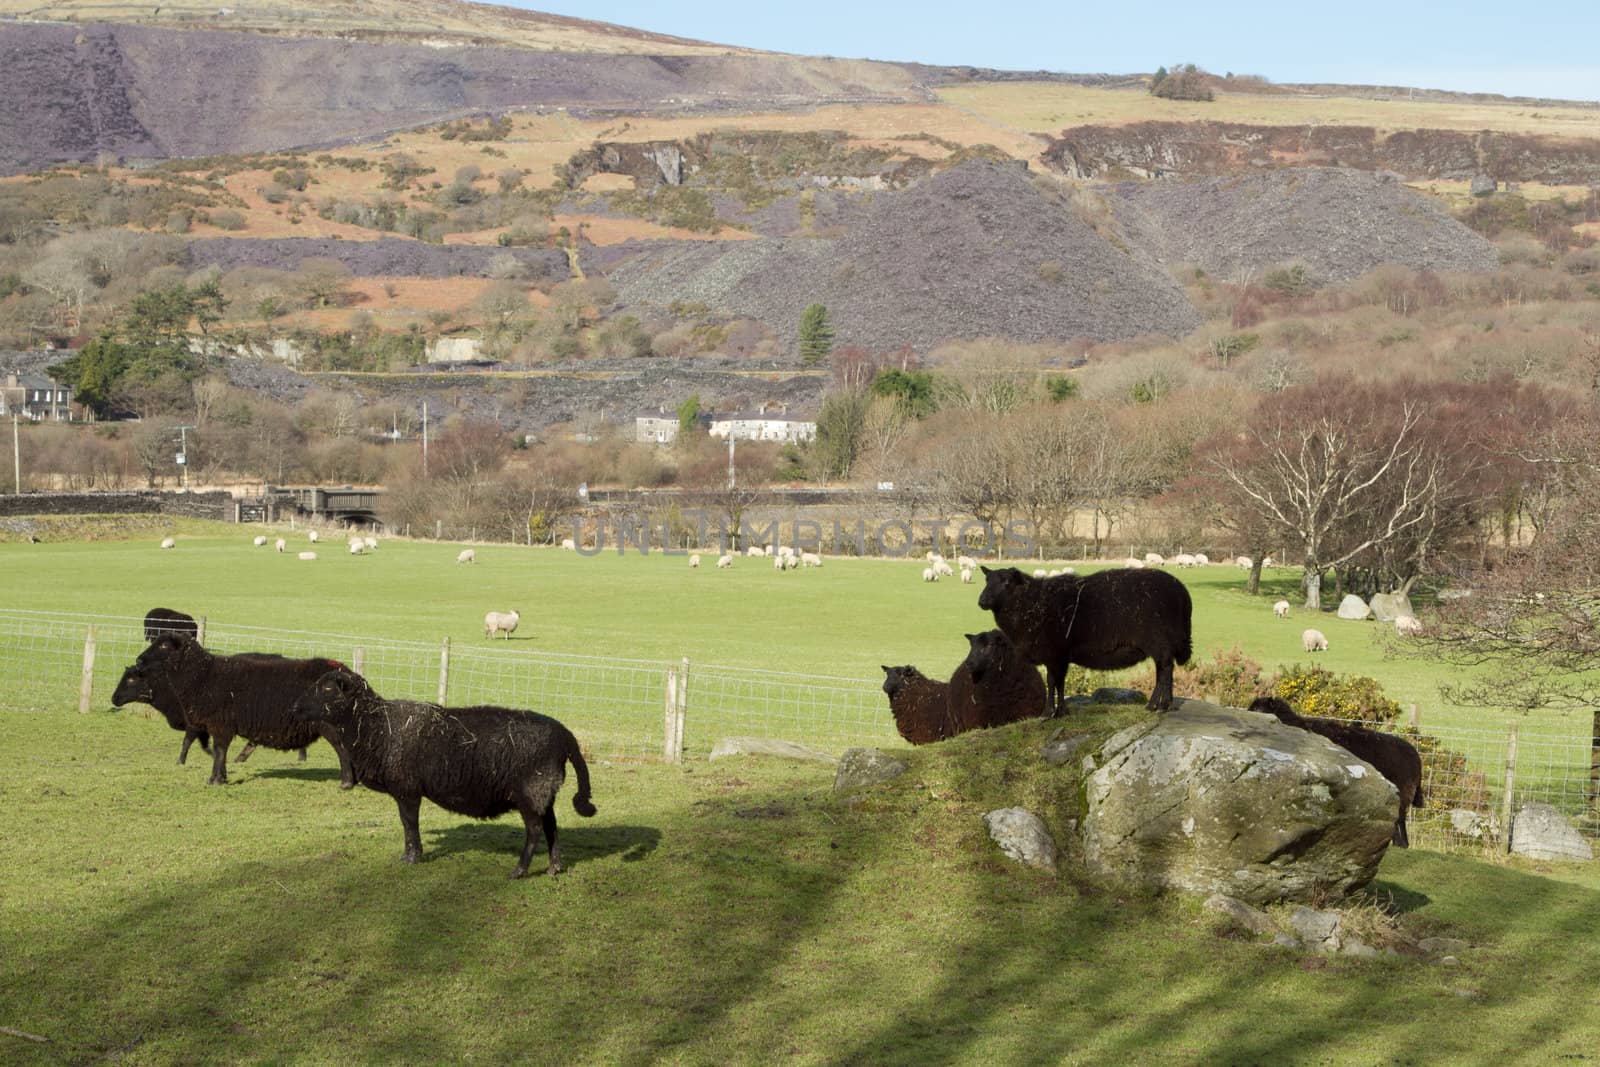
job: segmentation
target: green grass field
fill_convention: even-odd
[[[592,763],[597,818],[573,815],[570,782],[557,802],[567,874],[509,881],[522,831],[514,816],[482,824],[423,805],[424,864],[404,867],[394,803],[365,789],[339,793],[332,752],[318,745],[307,764],[268,750],[233,768],[233,786],[206,787],[204,755],[176,767],[177,735],[148,713],[109,712],[100,665],[90,714],[75,712],[82,635],[64,636],[70,691],[56,697],[24,638],[11,634],[0,669],[8,709],[0,750],[0,1063],[382,1062],[773,1063],[1535,1064],[1588,1061],[1600,1046],[1600,875],[1593,866],[1543,865],[1417,850],[1386,855],[1367,910],[1382,907],[1406,936],[1454,935],[1473,945],[1454,969],[1403,955],[1365,963],[1280,952],[1220,928],[1190,900],[1109,894],[1067,872],[1056,879],[1006,863],[982,833],[980,812],[1041,794],[1026,767],[1050,724],[1026,724],[909,752],[914,771],[860,805],[834,800],[829,766],[747,758],[704,760],[705,739],[680,766],[601,756]],[[434,683],[432,646],[448,635],[466,663],[503,663],[509,686],[527,649],[570,656],[692,661],[690,728],[718,664],[794,672],[785,692],[829,691],[834,676],[891,743],[877,664],[907,662],[948,670],[965,650],[961,633],[989,626],[972,586],[923,584],[911,563],[830,560],[820,571],[779,574],[757,560],[691,573],[682,557],[584,557],[557,551],[481,544],[476,565],[456,565],[456,545],[388,541],[369,559],[325,541],[314,564],[249,546],[249,531],[180,524],[176,551],[157,551],[158,540],[0,545],[9,580],[3,608],[99,615],[110,661],[138,651],[127,622],[157,603],[192,611],[230,641],[260,634],[243,626],[343,635],[335,656],[363,641],[385,671],[427,646],[414,686]],[[1267,604],[1295,578],[1275,573],[1272,597],[1245,598],[1237,570],[1184,571],[1195,597],[1197,650],[1238,645],[1267,665],[1296,661],[1304,617],[1278,623]],[[1441,675],[1424,663],[1384,660],[1367,625],[1324,619],[1331,668],[1376,674],[1399,699],[1428,700]],[[521,608],[519,638],[488,649],[478,622],[484,609]],[[1076,715],[1071,728],[1103,733],[1143,712]],[[660,717],[655,663],[640,712]]]

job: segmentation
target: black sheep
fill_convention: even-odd
[[[961,731],[951,713],[949,698],[949,684],[928,678],[912,665],[882,666],[886,676],[882,688],[887,695],[898,732],[909,744],[918,745],[931,743],[953,736]]]
[[[166,633],[158,637],[124,673],[112,700],[119,707],[133,700],[151,703],[172,723],[183,722],[189,728],[208,731],[213,740],[213,770],[207,784],[227,784],[226,754],[234,736],[242,736],[253,746],[260,744],[283,750],[302,749],[323,736],[334,746],[341,765],[341,787],[352,788],[354,782],[347,754],[331,730],[315,728],[293,718],[288,712],[295,699],[324,673],[340,664],[327,658],[293,659],[267,654],[216,655],[208,651],[187,634]]]
[[[383,699],[358,675],[344,668],[327,672],[294,703],[293,714],[302,721],[330,727],[349,751],[357,780],[364,786],[391,795],[397,802],[405,839],[404,861],[413,864],[423,857],[417,816],[423,797],[446,809],[477,818],[492,818],[515,809],[525,822],[525,843],[512,878],[526,876],[542,829],[550,854],[548,874],[561,871],[554,799],[565,778],[565,764],[570,761],[578,780],[572,806],[582,817],[594,816],[588,771],[577,740],[561,722],[536,712],[489,706],[453,708],[422,702]]]
[[[1283,723],[1315,733],[1326,738],[1372,766],[1395,786],[1399,796],[1399,812],[1391,842],[1399,847],[1408,849],[1407,814],[1411,806],[1423,806],[1424,798],[1421,788],[1422,764],[1420,755],[1415,747],[1399,736],[1325,718],[1299,716],[1284,699],[1273,696],[1257,697],[1250,705],[1249,710],[1273,715]]]
[[[1160,570],[1114,569],[1083,576],[1067,575],[1036,579],[1015,568],[983,569],[987,581],[978,601],[979,608],[992,611],[997,624],[1026,661],[1046,667],[1051,716],[1065,711],[1064,681],[1068,665],[1075,664],[1094,670],[1112,670],[1130,667],[1149,657],[1155,661],[1156,681],[1146,707],[1162,711],[1171,707],[1174,664],[1187,664],[1191,654],[1191,597],[1181,581]]]
[[[975,718],[981,727],[991,727],[1028,718],[1042,718],[1046,709],[1046,688],[1037,668],[1023,659],[1003,632],[997,629],[966,636],[970,645],[968,657],[951,678],[949,696],[957,721]],[[975,713],[969,716],[960,710],[963,703],[972,704]]]
[[[152,641],[164,633],[186,633],[198,637],[198,626],[196,620],[186,613],[162,607],[157,607],[148,611],[143,621],[143,632],[147,641]],[[198,740],[204,752],[211,754],[208,734],[203,730],[195,729],[183,722],[176,709],[162,711],[171,728],[184,732],[178,764],[182,765],[186,763],[187,754],[192,744]],[[131,695],[126,699],[146,702],[144,698],[137,695]],[[128,680],[125,672],[123,683],[119,683],[117,692],[123,692],[123,684]]]

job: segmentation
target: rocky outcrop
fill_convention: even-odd
[[[1254,904],[1344,896],[1370,883],[1392,835],[1399,802],[1394,787],[1376,770],[1320,736],[1283,725],[1270,716],[1183,699],[1168,714],[1118,733],[1101,748],[1101,766],[1086,780],[1086,814],[1082,824],[1084,860],[1091,871],[1116,882],[1203,894],[1221,893]]]
[[[1536,859],[1587,862],[1593,859],[1592,846],[1555,807],[1548,804],[1536,802],[1526,802],[1519,808],[1512,822],[1511,849],[1512,853]]]
[[[1372,614],[1370,606],[1357,594],[1348,594],[1341,600],[1336,613],[1338,618],[1346,620],[1364,620]]]
[[[1324,166],[1395,172],[1409,179],[1442,179],[1583,184],[1600,181],[1600,140],[1506,133],[1423,129],[1384,133],[1367,126],[1278,126],[1202,121],[1189,123],[1151,121],[1115,126],[1083,126],[1064,129],[1041,155],[1046,164],[1071,177],[1106,179],[1216,176],[1270,168]]]

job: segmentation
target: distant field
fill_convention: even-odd
[[[1163,100],[1143,93],[1048,83],[1007,83],[952,87],[938,90],[940,98],[993,122],[1031,132],[1053,134],[1066,127],[1095,124],[1117,125],[1143,121],[1188,122],[1207,120],[1272,125],[1356,125],[1376,127],[1380,132],[1422,128],[1475,131],[1488,130],[1567,137],[1600,138],[1600,110],[1458,102],[1428,102],[1403,99],[1377,100],[1348,97],[1310,97],[1294,95],[1218,93],[1214,103],[1193,103]]]

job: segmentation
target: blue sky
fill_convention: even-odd
[[[1549,0],[1529,8],[1512,0],[1453,2],[1348,0],[1342,3],[1093,2],[1000,0],[958,3],[934,0],[918,3],[830,0],[775,4],[762,0],[588,0],[580,2],[547,1],[511,5],[721,43],[795,53],[1032,70],[1127,73],[1189,61],[1218,73],[1258,74],[1278,82],[1335,82],[1394,85],[1600,101],[1600,1]]]

